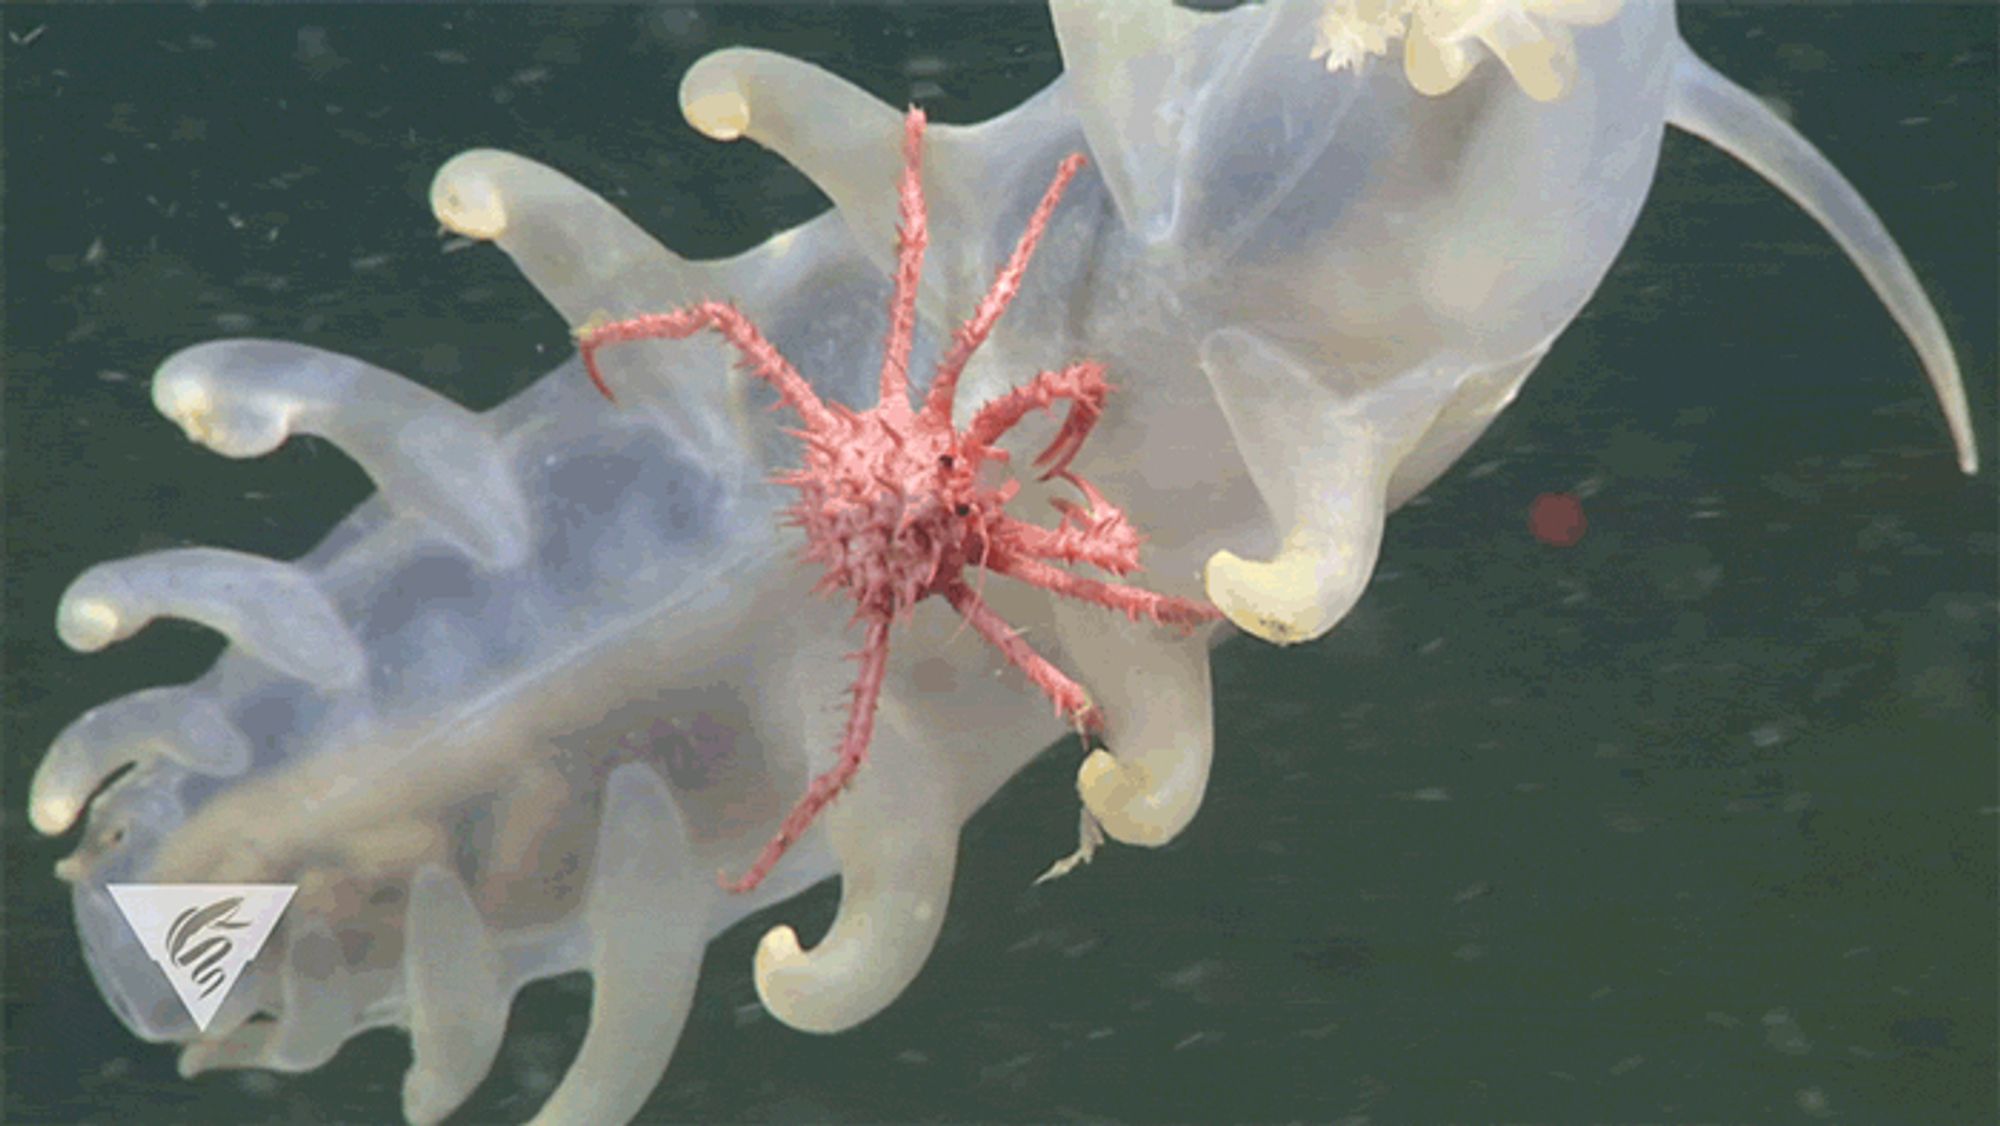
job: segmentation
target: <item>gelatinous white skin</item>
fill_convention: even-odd
[[[922,967],[947,907],[959,824],[1060,728],[987,647],[954,642],[956,619],[926,607],[898,625],[873,761],[754,896],[720,896],[712,874],[741,869],[829,751],[852,637],[840,607],[807,598],[763,477],[791,456],[776,427],[744,410],[720,345],[700,339],[606,354],[623,408],[607,407],[571,361],[495,411],[476,416],[362,362],[276,341],[223,341],[178,354],[155,379],[156,403],[194,437],[233,457],[265,452],[294,432],[321,433],[354,454],[383,490],[295,564],[177,551],[86,573],[58,612],[64,639],[91,649],[168,612],[216,626],[233,644],[202,680],[106,704],[58,739],[29,798],[36,827],[59,832],[88,804],[81,847],[65,862],[89,965],[120,1018],[147,1039],[186,1041],[182,1067],[310,1067],[363,1027],[408,1026],[415,1050],[404,1111],[415,1122],[448,1115],[490,1066],[513,990],[536,978],[587,968],[599,989],[583,1053],[544,1111],[545,1121],[617,1121],[636,1111],[670,1057],[709,936],[837,870],[844,880],[836,924],[810,951],[784,926],[767,933],[754,968],[758,991],[778,1018],[820,1032],[848,1027],[888,1005]],[[1668,119],[1743,155],[1832,226],[1917,345],[1969,467],[1974,464],[1958,375],[1934,315],[1880,224],[1813,151],[1679,47],[1666,4],[1632,4],[1611,24],[1573,28],[1575,68],[1549,102],[1544,75],[1516,59],[1427,97],[1389,66],[1330,73],[1310,55],[1318,0],[1283,0],[1221,16],[1059,0],[1054,16],[1071,73],[1056,87],[993,123],[932,132],[925,169],[934,215],[917,370],[983,287],[1058,160],[1082,147],[1095,159],[1057,215],[1020,298],[962,384],[967,409],[1041,368],[1086,355],[1129,377],[1077,464],[1148,533],[1145,583],[1183,597],[1207,590],[1240,626],[1281,642],[1324,633],[1363,592],[1388,513],[1445,470],[1505,404],[1602,278],[1640,207]],[[692,70],[681,90],[688,117],[712,137],[754,139],[791,159],[840,209],[724,263],[689,263],[660,247],[589,190],[526,158],[479,150],[440,171],[431,203],[447,227],[498,244],[567,319],[669,307],[694,296],[734,296],[827,397],[851,403],[871,397],[892,251],[895,111],[815,68],[756,51],[721,51]],[[1195,816],[1213,753],[1206,643],[1106,620],[994,578],[985,595],[1107,708],[1106,744],[1078,773],[1087,831],[1158,845]],[[198,1038],[103,895],[105,883],[136,878],[299,880],[294,914],[210,1034]],[[663,719],[707,720],[703,742],[625,741]],[[1034,512],[1051,489],[1030,484],[1016,504]],[[1025,426],[1017,464],[1046,438]]]
[[[216,548],[184,548],[156,552],[91,567],[70,584],[57,605],[57,632],[68,647],[88,653],[129,637],[160,616],[181,618],[216,629],[237,649],[287,675],[330,690],[351,686],[362,674],[366,661],[358,642],[319,587],[296,567],[257,556]]]
[[[503,1037],[510,996],[500,953],[462,882],[454,875],[428,863],[412,879],[405,951],[409,1028],[414,1058],[403,1084],[403,1112],[409,1122],[423,1124],[437,1122],[463,1101],[489,1069]]]
[[[346,976],[345,955],[326,919],[307,915],[297,926],[288,929],[279,1010],[282,1014],[268,1051],[269,1068],[294,1072],[316,1069],[332,1058],[354,1027],[353,995]]]
[[[1055,603],[1055,622],[1070,669],[1105,716],[1102,737],[1107,749],[1092,750],[1078,769],[1077,790],[1086,810],[1112,839],[1132,845],[1159,846],[1171,841],[1193,820],[1204,796],[1214,749],[1208,637],[1199,635],[1176,639],[1149,625],[1113,619],[1086,607]]]
[[[1171,4],[1107,4],[1091,0],[1050,0],[1051,16],[1063,57],[1066,76],[1072,88],[1088,88],[1089,96],[1069,99],[1096,163],[1126,228],[1142,239],[1163,237],[1174,208],[1176,141],[1186,122],[1195,90],[1185,79],[1196,31],[1209,21],[1205,17]]]
[[[198,443],[232,458],[256,457],[273,451],[293,432],[321,436],[352,456],[371,477],[381,496],[493,568],[517,566],[527,541],[525,501],[504,467],[490,428],[479,416],[402,377],[350,357],[277,341],[234,340],[193,346],[169,358],[154,375],[154,405]]]
[[[626,1121],[635,1116],[669,1061],[692,1004],[701,956],[710,934],[710,904],[720,894],[708,872],[700,869],[672,795],[656,773],[630,762],[614,769],[607,780],[593,879],[583,912],[592,943],[589,966],[598,985],[585,1038],[573,1065],[533,1121],[542,1124]]]
[[[166,688],[144,690],[98,706],[71,723],[53,742],[38,767],[31,786],[28,807],[35,829],[50,836],[64,832],[73,824],[98,784],[124,764],[165,758],[198,773],[231,778],[249,767],[252,752],[248,740],[212,700]]]
[[[895,999],[922,968],[942,927],[956,861],[959,820],[954,779],[955,757],[937,753],[930,731],[900,699],[879,709],[867,766],[822,817],[825,833],[841,869],[841,901],[835,920],[818,944],[806,951],[791,926],[775,926],[762,937],[754,957],[753,975],[758,995],[772,1015],[801,1031],[840,1032],[874,1015]],[[837,747],[846,716],[839,710],[822,708],[780,729],[812,748]],[[820,677],[828,659],[837,662],[842,646],[805,645],[790,665],[802,683]]]

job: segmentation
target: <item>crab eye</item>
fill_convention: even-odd
[[[940,467],[946,470],[952,470],[955,466],[956,460],[954,456],[949,454],[939,456],[939,463]]]
[[[954,510],[956,515],[960,517],[965,517],[969,515],[971,510],[969,504],[962,502],[957,504]]]

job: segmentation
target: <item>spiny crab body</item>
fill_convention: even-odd
[[[981,407],[962,431],[951,422],[959,377],[1010,302],[1064,189],[1084,163],[1081,154],[1064,160],[1006,263],[969,319],[956,331],[921,404],[911,403],[908,367],[915,329],[916,287],[929,234],[920,177],[924,114],[912,108],[906,119],[897,266],[877,404],[863,412],[823,400],[748,318],[733,306],[718,301],[586,327],[576,334],[586,369],[601,393],[613,397],[595,359],[601,346],[644,339],[681,339],[708,328],[739,350],[750,373],[768,382],[801,418],[802,465],[776,479],[799,491],[787,517],[806,537],[805,559],[825,569],[816,590],[847,592],[867,630],[839,760],[811,782],[745,876],[721,883],[737,893],[754,888],[858,771],[865,759],[886,670],[890,626],[927,597],[940,596],[1080,728],[1100,722],[1083,688],[1030,647],[985,603],[965,573],[976,566],[1055,593],[1184,629],[1222,616],[1210,605],[1074,574],[1056,565],[1086,563],[1117,576],[1137,570],[1141,536],[1120,510],[1068,467],[1099,418],[1110,387],[1099,364],[1082,361],[1046,372]],[[1032,412],[1047,410],[1060,400],[1069,404],[1065,420],[1034,464],[1077,489],[1083,501],[1055,500],[1061,519],[1053,528],[1023,522],[1004,512],[1020,485],[1012,479],[989,485],[982,469],[1010,458],[996,443]]]

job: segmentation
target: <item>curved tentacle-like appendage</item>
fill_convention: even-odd
[[[66,832],[81,814],[91,794],[120,767],[162,758],[204,775],[233,778],[249,767],[252,750],[248,739],[213,702],[178,688],[147,689],[102,705],[82,715],[58,735],[36,771],[30,788],[29,811],[35,829],[46,836]]]
[[[894,265],[897,172],[903,141],[902,114],[851,83],[822,69],[774,52],[730,47],[704,56],[683,77],[679,97],[683,114],[693,127],[714,140],[729,141],[747,137],[780,155],[806,175],[831,199],[864,251],[887,270]]]
[[[728,48],[706,55],[682,79],[679,95],[683,116],[696,130],[717,141],[747,138],[774,152],[805,174],[832,202],[862,252],[885,274],[896,269],[897,178],[904,133],[901,113],[851,83],[813,65],[773,52],[748,48]],[[926,311],[941,316],[941,306]]]
[[[291,565],[226,549],[184,548],[152,553],[93,567],[77,578],[63,595],[57,613],[57,631],[70,648],[89,653],[131,636],[156,618],[166,616],[197,622],[219,631],[241,651],[290,676],[324,688],[345,688],[359,681],[366,666],[361,647],[311,576]]]
[[[1379,553],[1390,474],[1429,425],[1439,407],[1427,395],[1404,392],[1424,381],[1411,377],[1365,397],[1342,398],[1275,345],[1240,329],[1221,329],[1203,341],[1200,359],[1250,472],[1280,528],[1286,529],[1280,552],[1270,561],[1250,561],[1224,549],[1208,561],[1204,581],[1209,599],[1241,629],[1277,644],[1293,644],[1321,637],[1348,613],[1366,588]]]
[[[770,51],[728,47],[703,57],[684,75],[679,94],[683,115],[696,130],[717,141],[752,140],[782,157],[810,179],[832,202],[860,252],[884,275],[894,274],[901,260],[896,251],[902,214],[898,174],[905,137],[903,114],[857,86],[817,66]],[[913,298],[928,322],[946,322],[958,304],[982,292],[998,263],[992,258],[989,203],[996,189],[1027,173],[1018,160],[1008,160],[987,127],[939,126],[929,127],[925,142],[925,222],[936,230],[941,251],[928,256],[924,283]]]
[[[552,307],[569,323],[604,322],[631,317],[647,310],[684,304],[726,282],[727,270],[720,264],[688,261],[661,245],[606,200],[554,169],[513,153],[483,149],[464,152],[446,163],[433,178],[429,197],[434,214],[448,230],[497,245]],[[749,457],[738,381],[699,379],[659,380],[645,376],[659,364],[646,348],[633,348],[601,361],[621,384],[645,386],[672,406],[665,419],[703,459],[720,466],[742,462]]]
[[[878,741],[879,752],[866,771],[848,774],[848,783],[824,814],[825,827],[841,868],[841,905],[832,926],[816,946],[804,951],[792,927],[775,926],[762,937],[754,957],[753,972],[758,995],[773,1015],[796,1030],[823,1033],[844,1031],[883,1010],[913,981],[929,956],[945,917],[958,848],[958,830],[950,797],[949,764],[910,741],[914,737],[890,724]]]
[[[403,1086],[403,1111],[411,1124],[435,1123],[451,1113],[483,1078],[500,1046],[511,996],[499,951],[462,882],[454,875],[432,864],[419,868],[410,887],[406,947],[406,991],[413,1060]]]
[[[169,357],[153,378],[153,399],[156,407],[198,443],[234,459],[269,454],[295,432],[321,436],[354,457],[390,504],[420,521],[488,566],[499,569],[518,563],[528,547],[527,505],[486,421],[461,406],[398,375],[347,356],[281,341],[229,340],[194,346]]]
[[[605,782],[603,810],[583,919],[592,942],[588,965],[594,989],[589,1026],[575,1062],[533,1121],[544,1126],[578,1122],[623,1122],[634,1117],[665,1070],[690,1011],[711,921],[705,907],[717,895],[709,878],[691,862],[691,840],[671,793],[655,772],[634,762],[613,768]]]
[[[1156,847],[1168,843],[1192,822],[1205,794],[1214,747],[1212,693],[1207,639],[1196,636],[1169,641],[1135,623],[1108,621],[1069,602],[1056,602],[1056,626],[1064,649],[1104,717],[1102,735],[1108,749],[1093,750],[1078,769],[1077,788],[1085,809],[1111,838],[1127,844]]]
[[[1683,44],[1678,44],[1672,98],[1667,110],[1669,123],[1705,139],[1736,158],[1785,193],[1832,236],[1861,273],[1916,351],[1951,435],[1961,472],[1971,476],[1979,470],[1977,442],[1958,359],[1939,315],[1902,250],[1866,200],[1815,147],[1759,99],[1699,59]]]

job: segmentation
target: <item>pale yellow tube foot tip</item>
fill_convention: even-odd
[[[210,444],[209,421],[215,406],[213,396],[198,380],[185,378],[156,380],[153,389],[153,401],[158,412],[181,428],[190,440],[205,446]]]
[[[764,995],[767,981],[773,974],[804,961],[804,954],[794,929],[786,925],[779,925],[766,932],[759,944],[754,956],[753,973],[760,996]]]
[[[454,163],[443,168],[433,183],[430,201],[434,216],[442,226],[458,235],[483,241],[495,241],[508,231],[509,217],[504,195],[490,178],[479,171]]]
[[[1125,844],[1146,847],[1157,847],[1171,840],[1172,830],[1151,807],[1150,794],[1138,772],[1125,768],[1110,752],[1100,749],[1092,752],[1079,767],[1076,788],[1087,811],[1111,838]]]
[[[74,800],[49,798],[33,802],[30,807],[30,821],[36,831],[45,836],[57,836],[67,831],[81,813],[81,808]],[[56,864],[56,871],[59,878],[64,878],[66,860]]]
[[[120,639],[124,624],[116,608],[108,603],[95,599],[79,599],[72,601],[66,600],[59,605],[57,628],[58,635],[67,647],[78,652],[97,652]]]
[[[748,131],[750,120],[750,106],[742,96],[732,91],[712,91],[690,99],[683,108],[684,116],[691,126],[712,139],[720,141],[733,141],[743,136]]]
[[[767,1011],[776,1019],[794,1028],[803,1027],[797,1017],[799,981],[791,972],[804,968],[809,958],[802,950],[795,930],[788,925],[779,925],[766,932],[760,941],[753,957],[753,982],[757,995]]]
[[[1313,558],[1302,552],[1286,551],[1270,563],[1247,561],[1226,550],[1216,552],[1207,563],[1203,574],[1206,597],[1233,623],[1250,634],[1277,645],[1290,645],[1311,640],[1325,632],[1324,615],[1316,597]]]

